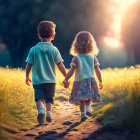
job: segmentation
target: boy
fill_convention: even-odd
[[[37,30],[38,32],[38,36],[41,41],[35,46],[30,49],[28,56],[26,60],[27,63],[26,68],[26,83],[29,87],[30,86],[29,82],[31,82],[30,77],[29,79],[29,74],[32,68],[32,82],[35,94],[35,100],[37,104],[38,114],[37,119],[40,124],[42,124],[44,121],[45,112],[44,107],[44,102],[46,102],[46,109],[47,111],[46,120],[51,123],[52,119],[51,113],[52,109],[53,99],[55,91],[56,80],[55,67],[55,63],[58,67],[58,68],[63,75],[64,77],[66,74],[65,66],[62,64],[63,60],[58,50],[51,42],[53,39],[54,41],[55,33],[55,29],[56,25],[53,22],[49,21],[41,21],[38,26]]]

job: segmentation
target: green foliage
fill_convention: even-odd
[[[109,25],[110,25],[111,18],[110,13],[108,9],[108,3],[110,3],[110,0],[101,0],[103,1],[95,0],[69,0],[71,1],[61,0],[57,1],[57,0],[24,0],[20,1],[18,0],[10,1],[12,0],[0,1],[0,20],[1,18],[0,27],[0,36],[5,44],[6,44],[11,56],[13,64],[11,65],[14,67],[20,67],[25,56],[26,51],[37,43],[37,33],[36,29],[38,24],[41,20],[52,20],[57,24],[56,31],[55,45],[63,52],[62,55],[66,61],[71,59],[67,57],[69,53],[70,46],[73,40],[76,33],[82,30],[87,30],[91,32],[97,40],[97,43],[100,36],[105,35]]]
[[[122,120],[121,119],[116,117],[117,116],[112,115],[110,116],[108,116],[103,122],[103,128],[107,129],[116,128],[122,128]]]
[[[140,128],[140,114],[139,110],[140,96],[140,88],[136,87],[133,84],[133,88],[132,91],[128,91],[128,95],[120,101],[115,102],[109,109],[105,111],[102,117],[103,121],[103,128],[107,129],[112,128],[126,128],[124,127],[131,129],[129,130],[135,131],[139,136]]]
[[[108,85],[109,84],[109,82],[111,87],[106,88],[106,85],[104,88],[105,93],[103,96],[103,101],[104,104],[94,108],[95,110],[95,117],[100,121],[103,123],[103,128],[107,129],[112,128],[128,128],[133,131],[135,131],[139,136],[140,128],[140,113],[139,109],[140,99],[140,89],[139,84],[140,86],[140,81],[139,68],[134,70],[133,68],[134,67],[130,68],[123,72],[127,72],[123,75],[120,73],[124,71],[120,71],[116,69],[117,74],[115,76],[110,70],[111,74],[111,77],[117,80],[108,81]],[[105,78],[105,72],[103,77]],[[109,68],[108,71],[109,73]]]
[[[31,1],[23,0],[25,1],[20,1],[16,0],[12,1],[8,0],[9,1],[5,1],[1,2],[0,7],[0,18],[2,19],[0,23],[1,28],[0,29],[0,34],[3,41],[6,44],[9,51],[10,52],[13,64],[14,67],[19,66],[21,66],[21,62],[23,58],[24,54],[23,51],[24,53],[25,48],[27,48],[30,42],[31,36],[33,36],[34,37],[32,29],[36,26],[34,24],[33,26],[31,22],[35,21],[34,20],[32,16],[32,19],[31,17],[34,12],[31,7],[34,3]]]

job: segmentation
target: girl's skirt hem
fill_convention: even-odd
[[[74,82],[70,98],[69,97],[69,102],[76,105],[79,105],[80,101],[83,100],[85,101],[89,100],[95,103],[100,102],[101,102],[100,94],[99,91],[95,78],[87,78],[89,79],[85,79],[77,82],[77,81]]]
[[[90,101],[94,103],[101,103],[103,101],[99,98],[94,99],[96,98],[91,98],[77,99],[73,99],[70,97],[69,101],[71,104],[78,105],[80,104],[80,101]]]

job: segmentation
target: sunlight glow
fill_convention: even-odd
[[[139,1],[137,0],[112,0],[115,4],[114,6],[113,4],[110,8],[110,12],[113,13],[114,13],[114,20],[110,28],[110,29],[113,33],[110,38],[110,35],[104,38],[103,40],[106,46],[109,47],[107,46],[114,48],[118,48],[122,47],[122,44],[120,40],[121,24],[122,18],[125,11],[128,6],[129,5],[133,3],[134,2]],[[115,6],[116,4],[118,6]]]
[[[122,45],[120,41],[115,38],[107,37],[104,38],[104,43],[105,43],[107,47],[114,48],[115,49],[122,48]]]

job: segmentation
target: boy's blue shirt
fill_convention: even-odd
[[[29,53],[25,62],[32,64],[32,83],[33,85],[45,83],[56,83],[56,79],[55,64],[60,63],[58,62],[63,62],[63,60],[59,51],[52,43],[48,42],[39,42],[38,44],[30,49]]]

